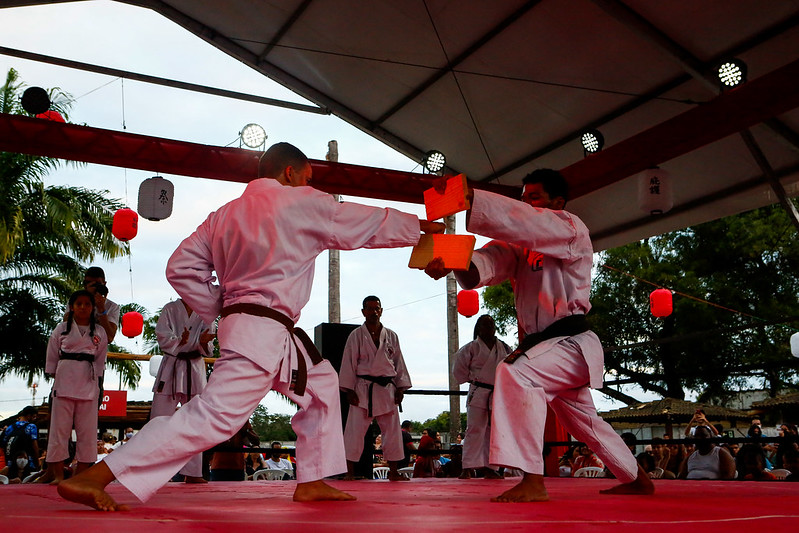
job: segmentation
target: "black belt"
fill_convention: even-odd
[[[309,337],[301,328],[295,327],[292,319],[285,315],[269,307],[250,303],[239,303],[224,307],[221,311],[221,318],[237,313],[253,315],[272,319],[284,325],[292,336],[292,340],[298,352],[298,369],[292,373],[289,389],[294,391],[299,396],[304,395],[307,382],[307,366],[297,343],[296,338],[300,339],[314,365],[320,363],[323,359],[321,355]]]
[[[563,318],[556,321],[542,331],[527,335],[516,349],[504,359],[504,362],[511,364],[515,362],[520,356],[536,345],[548,339],[559,337],[570,337],[584,332],[590,329],[585,315],[581,314],[575,314]]]
[[[493,391],[494,389],[494,385],[474,380],[470,381],[469,382],[469,383],[477,387],[479,387],[487,389]]]
[[[377,384],[385,387],[393,383],[394,377],[390,376],[379,376],[361,375],[357,375],[358,378],[364,379],[371,382],[368,389],[368,416],[372,418],[373,405],[373,401],[372,397],[374,384]],[[400,410],[401,412],[401,405]]]
[[[62,349],[60,352],[59,359],[63,360],[67,360],[86,361],[92,363],[94,362],[95,358],[94,354],[78,353],[72,353],[64,352]]]
[[[191,361],[195,359],[203,357],[203,354],[198,350],[192,350],[194,351],[180,352],[174,355],[179,360],[185,361],[187,381],[187,401],[191,399],[193,391],[192,386],[192,366]],[[177,389],[177,380],[176,371],[173,374],[173,394],[174,396]]]

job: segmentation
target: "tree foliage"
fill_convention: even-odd
[[[254,430],[259,437],[262,443],[267,443],[273,441],[296,441],[296,435],[291,426],[291,416],[282,414],[270,414],[265,406],[259,404],[251,416],[250,420]]]
[[[699,393],[701,400],[724,399],[730,390],[763,386],[774,395],[787,389],[797,389],[796,372],[791,369],[789,338],[793,330],[781,323],[799,314],[799,285],[795,265],[799,263],[799,241],[787,215],[780,206],[776,205],[707,223],[600,253],[600,266],[593,284],[591,323],[606,347],[634,345],[643,341],[659,341],[606,353],[606,368],[635,379],[643,387],[670,397],[683,398],[685,390]],[[652,317],[648,307],[648,295],[655,287],[642,279],[675,291],[673,315],[665,319]]]
[[[85,265],[97,256],[109,259],[121,256],[128,250],[114,239],[110,231],[113,212],[122,206],[120,202],[106,198],[107,191],[94,191],[78,187],[44,186],[43,177],[61,164],[55,159],[0,151],[0,335],[5,340],[0,347],[0,380],[12,373],[26,378],[30,384],[36,376],[43,374],[46,344],[50,333],[63,316],[64,308],[70,294],[80,288]],[[20,99],[23,87],[15,70],[11,68],[0,91],[0,113],[23,114]],[[68,119],[69,95],[56,88],[49,91],[52,107]]]

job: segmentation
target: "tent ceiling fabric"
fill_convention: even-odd
[[[469,179],[518,186],[525,175],[538,167],[567,169],[584,158],[577,134],[586,127],[598,128],[605,136],[605,148],[628,149],[625,141],[718,97],[720,91],[709,78],[712,68],[720,59],[735,55],[748,64],[749,80],[755,80],[799,59],[799,3],[795,0],[672,0],[668,2],[604,0],[411,0],[407,1],[313,0],[121,0],[126,3],[151,8],[229,54],[414,159],[435,148],[447,155],[448,171],[465,173]],[[674,176],[674,213],[661,218],[650,217],[638,209],[635,176],[625,176],[573,200],[568,207],[587,222],[599,250],[779,201],[740,135],[732,133],[703,145],[687,145],[680,154],[658,164]],[[790,197],[799,194],[799,113],[795,106],[774,116],[764,115],[750,131]],[[770,96],[760,93],[739,104],[756,110]],[[714,120],[694,127],[715,129]],[[692,137],[693,130],[668,135]]]

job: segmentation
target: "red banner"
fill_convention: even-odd
[[[102,403],[99,408],[98,414],[100,418],[109,417],[122,417],[126,416],[127,408],[127,391],[104,390]]]

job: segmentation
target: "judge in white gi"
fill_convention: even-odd
[[[258,175],[265,178],[251,181],[242,195],[210,215],[175,251],[167,264],[167,278],[185,302],[209,325],[219,316],[218,334],[220,356],[204,390],[171,416],[152,419],[131,441],[88,470],[58,485],[60,496],[101,510],[112,511],[122,508],[104,489],[114,478],[143,501],[152,496],[191,456],[229,438],[243,426],[266,393],[273,389],[289,397],[299,408],[291,423],[297,435],[298,482],[293,497],[295,501],[350,500],[355,498],[323,482],[324,478],[346,471],[337,375],[330,362],[322,360],[309,338],[294,326],[310,296],[316,257],[325,250],[411,246],[419,242],[420,231],[443,232],[443,224],[425,221],[399,211],[338,202],[330,195],[306,186],[311,179],[312,167],[306,156],[291,144],[279,143],[269,148],[261,158]],[[163,446],[165,434],[169,436],[169,446]]]
[[[45,479],[57,484],[64,481],[64,461],[70,456],[68,448],[73,425],[76,433],[76,448],[75,457],[78,462],[76,473],[80,473],[94,464],[97,459],[97,436],[99,381],[103,375],[107,352],[107,341],[106,332],[95,320],[95,301],[93,295],[84,289],[72,294],[69,300],[67,319],[56,327],[52,333],[47,348],[45,373],[53,377],[51,421],[48,437],[47,460],[48,469]]]
[[[206,365],[203,358],[212,356],[216,328],[214,324],[207,324],[181,298],[166,304],[162,310],[155,328],[156,336],[163,355],[153,387],[153,399],[150,417],[168,416],[174,413],[178,405],[183,405],[203,390],[206,384]],[[179,471],[186,483],[204,483],[201,452],[192,457]]]
[[[409,480],[398,472],[398,462],[404,458],[404,453],[398,408],[402,401],[404,394],[412,385],[402,354],[397,334],[382,325],[381,320],[383,310],[379,297],[367,296],[363,301],[362,313],[365,318],[365,323],[350,333],[344,349],[339,377],[340,388],[347,396],[349,407],[344,435],[347,463],[347,479],[353,479],[355,463],[359,462],[364,446],[364,436],[372,420],[376,420],[381,430],[383,455],[389,465],[389,479],[393,481]]]
[[[467,216],[467,231],[496,239],[473,254],[469,270],[454,272],[459,284],[466,289],[497,284],[507,279],[515,280],[514,294],[519,327],[526,335],[516,350],[497,367],[493,403],[490,456],[490,464],[520,469],[524,472],[523,481],[492,500],[503,502],[527,502],[549,500],[544,484],[543,440],[548,403],[568,432],[594,450],[622,484],[602,492],[614,494],[652,494],[654,487],[648,475],[641,469],[618,434],[597,415],[588,387],[600,388],[603,382],[603,349],[597,336],[588,327],[585,317],[591,306],[589,301],[593,250],[588,230],[579,218],[563,209],[568,197],[568,185],[558,171],[542,168],[525,177],[521,202],[490,192],[469,189],[470,210]],[[436,279],[449,272],[438,257],[428,264],[427,273]]]
[[[502,479],[502,476],[489,466],[490,423],[491,403],[494,387],[494,377],[497,365],[512,351],[507,345],[495,336],[496,327],[493,318],[486,314],[479,317],[475,325],[474,340],[460,348],[456,354],[452,372],[457,382],[470,384],[467,400],[467,426],[465,439],[463,444],[462,463],[463,469],[460,479],[471,479],[472,470],[479,470],[483,477],[490,479]]]

